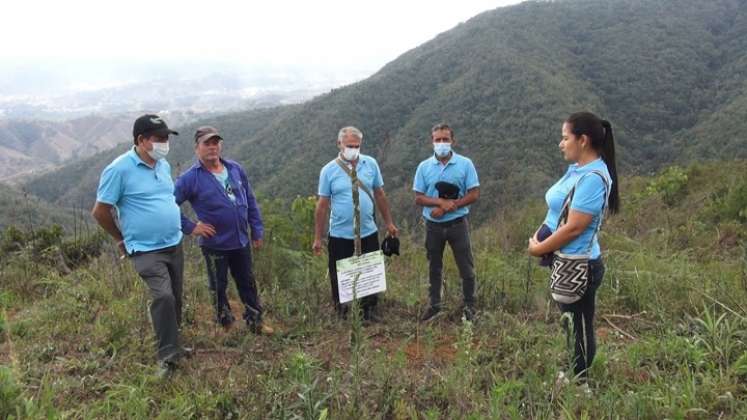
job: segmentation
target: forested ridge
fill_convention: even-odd
[[[743,0],[698,1],[694,0],[569,0],[551,2],[529,2],[485,12],[398,57],[368,79],[335,90],[300,105],[231,114],[181,128],[182,135],[173,139],[170,161],[177,172],[191,164],[194,127],[212,123],[225,133],[227,154],[245,164],[258,192],[287,199],[315,193],[319,169],[334,156],[336,130],[345,125],[356,125],[364,131],[364,152],[375,156],[381,164],[386,186],[402,219],[414,220],[418,213],[412,209],[410,185],[416,164],[430,154],[429,129],[434,122],[447,121],[456,129],[457,150],[473,159],[481,178],[483,196],[475,215],[491,213],[503,203],[540,195],[564,169],[557,147],[562,119],[576,110],[590,110],[612,121],[617,138],[622,174],[648,173],[667,164],[716,159],[745,158],[747,124],[747,3]],[[29,181],[27,189],[40,197],[67,206],[92,204],[99,170],[125,148],[121,147]]]

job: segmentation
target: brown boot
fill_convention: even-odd
[[[248,325],[251,332],[255,334],[260,335],[270,336],[274,334],[274,329],[268,325],[264,322],[260,322],[256,323],[252,323]]]

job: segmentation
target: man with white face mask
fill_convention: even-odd
[[[361,184],[358,188],[358,196],[360,216],[360,250],[362,254],[379,250],[378,229],[375,219],[375,208],[377,207],[384,221],[389,236],[397,237],[399,232],[392,220],[388,201],[383,188],[383,181],[378,164],[374,158],[360,153],[363,135],[356,127],[344,127],[338,132],[337,143],[339,151],[338,157],[324,166],[320,174],[317,204],[315,214],[315,236],[312,249],[316,255],[320,255],[325,224],[329,213],[328,250],[328,260],[333,302],[339,316],[346,316],[347,307],[340,305],[336,267],[336,261],[353,256],[355,247],[353,182],[351,176],[357,177]],[[378,321],[374,311],[378,299],[376,295],[370,295],[361,299],[364,321]]]
[[[157,339],[158,350],[157,355],[160,367],[159,375],[166,377],[173,371],[179,358],[190,352],[179,344],[179,325],[181,320],[183,260],[181,244],[182,237],[180,211],[175,201],[171,169],[165,158],[169,150],[169,135],[178,133],[170,129],[158,115],[148,114],[140,117],[135,121],[133,129],[134,147],[117,158],[105,168],[101,175],[96,201],[92,214],[102,228],[114,238],[121,253],[130,257],[137,272],[146,283],[151,295],[150,313]],[[111,210],[117,210],[119,225],[115,221]]]
[[[421,319],[426,322],[436,316],[441,310],[441,297],[443,254],[446,244],[450,244],[462,281],[464,300],[463,316],[473,322],[475,314],[475,273],[467,217],[470,205],[479,198],[479,182],[476,170],[471,160],[454,152],[453,147],[456,143],[452,130],[445,122],[434,126],[431,130],[431,135],[434,155],[420,163],[416,171],[413,186],[416,204],[423,207],[422,214],[426,222],[426,247],[429,264],[429,276],[430,284],[429,293],[430,305]]]

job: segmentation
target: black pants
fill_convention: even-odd
[[[474,308],[475,302],[475,275],[468,222],[465,217],[451,222],[438,223],[427,221],[426,226],[426,238],[425,245],[429,262],[429,277],[430,285],[429,290],[430,306],[439,307],[441,303],[443,256],[446,244],[450,246],[462,280],[463,293],[465,306]]]
[[[596,292],[602,281],[605,270],[601,257],[597,259],[589,261],[589,286],[585,294],[579,301],[569,304],[559,304],[561,312],[572,312],[575,341],[574,359],[573,363],[575,375],[586,377],[588,367],[590,367],[594,358],[596,351],[595,330],[594,325],[595,303]]]
[[[244,307],[243,319],[248,323],[254,323],[261,322],[262,314],[262,308],[258,295],[254,275],[252,271],[252,265],[251,248],[247,247],[231,250],[218,250],[202,247],[202,251],[207,264],[208,285],[216,312],[216,321],[226,324],[232,321],[233,317],[226,293],[228,285],[228,270],[231,274],[235,281],[240,299]]]
[[[350,257],[354,255],[354,240],[332,237],[328,237],[328,253],[329,257],[328,264],[332,295],[333,302],[338,312],[342,311],[342,307],[339,301],[339,294],[336,265],[336,261]],[[361,253],[363,254],[379,250],[378,234],[375,233],[361,239]],[[370,310],[375,307],[378,301],[378,296],[375,294],[364,297],[360,299],[361,308],[365,311]]]

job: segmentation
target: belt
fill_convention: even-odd
[[[426,220],[427,223],[435,226],[442,227],[448,227],[461,223],[465,220],[465,216],[461,216],[461,217],[451,220],[443,222],[436,222],[428,220]]]
[[[131,257],[147,254],[160,253],[170,253],[176,250],[181,245],[181,241],[179,244],[172,246],[164,248],[146,251],[135,251],[128,255]]]

